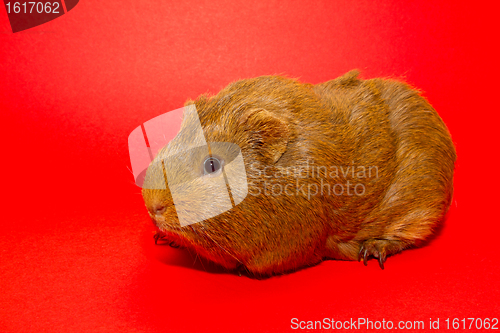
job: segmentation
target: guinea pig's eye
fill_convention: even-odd
[[[204,174],[209,174],[214,173],[221,169],[221,164],[220,160],[214,157],[209,157],[205,159],[204,164]]]

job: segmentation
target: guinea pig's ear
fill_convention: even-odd
[[[249,134],[248,141],[251,147],[259,149],[259,153],[266,158],[270,159],[272,163],[276,163],[286,150],[289,138],[289,129],[284,120],[264,109],[258,108],[260,109],[251,109],[244,112],[240,119],[240,126]]]

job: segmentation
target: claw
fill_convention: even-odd
[[[153,237],[154,237],[155,244],[156,246],[160,237],[161,237],[159,233],[155,233]]]
[[[384,264],[386,260],[387,256],[386,258],[386,253],[384,252],[385,253],[381,253],[379,257],[379,264],[382,270],[383,268],[384,270]]]
[[[179,248],[179,245],[173,241],[169,243],[169,246],[173,248]]]
[[[166,237],[166,235],[161,233],[162,232],[155,232],[153,236],[155,243],[155,245],[158,245],[158,241],[160,240],[164,240]]]
[[[366,249],[364,253],[363,260],[364,265],[367,266],[367,262],[368,250]]]
[[[379,260],[379,265],[382,270],[384,269],[384,259],[383,261],[381,254],[378,259],[379,259],[378,262]]]
[[[362,246],[360,248],[358,255],[358,262],[360,262],[362,257],[362,252],[364,248],[362,244]]]

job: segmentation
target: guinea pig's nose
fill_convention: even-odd
[[[156,215],[162,215],[166,210],[166,205],[157,203],[159,204],[157,204],[153,205],[153,213]]]

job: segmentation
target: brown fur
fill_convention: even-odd
[[[304,84],[292,79],[274,76],[268,76],[234,82],[213,97],[201,96],[195,103],[207,142],[234,142],[241,147],[249,184],[249,194],[238,206],[216,217],[181,228],[168,190],[143,190],[144,199],[151,216],[168,239],[196,251],[201,255],[229,269],[240,266],[257,275],[272,275],[315,264],[326,258],[356,260],[359,255],[377,257],[382,267],[386,256],[397,253],[428,238],[445,215],[452,197],[455,150],[447,129],[437,113],[418,92],[403,82],[382,79],[360,80],[355,70],[337,79],[316,85]],[[281,175],[277,172],[292,167],[305,169],[307,165],[314,166],[372,167],[377,176],[366,177],[340,172],[339,177],[330,177],[323,167],[317,174],[301,178],[289,174]],[[364,186],[364,195],[326,195],[327,186],[348,182]],[[324,188],[326,194],[312,196],[295,189],[314,185]],[[199,193],[196,198],[185,197],[186,201],[204,199],[209,204],[218,204],[208,193]],[[272,195],[273,185],[283,189],[288,184],[291,195]],[[159,217],[154,209],[158,204],[166,206]],[[148,177],[160,177],[159,170],[148,171]]]

